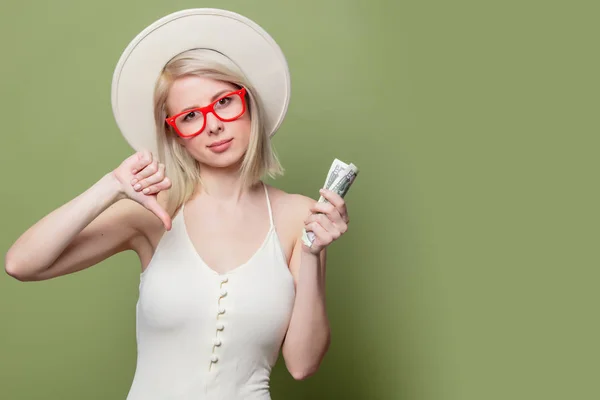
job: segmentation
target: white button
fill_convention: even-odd
[[[221,282],[224,283],[228,282],[228,278],[226,276],[222,276],[224,277],[221,277]]]
[[[225,312],[226,311],[224,307],[220,307],[218,312],[220,313],[218,314],[224,314]]]
[[[217,326],[216,326],[218,330],[223,330],[224,328],[224,324],[219,322],[218,324],[217,322]]]
[[[227,290],[223,289],[222,291],[221,289],[221,297],[223,297],[227,295]]]
[[[215,338],[213,342],[214,345],[217,346],[221,346],[222,343],[220,339],[219,338]]]
[[[211,361],[215,363],[219,360],[218,359],[217,355],[213,354],[211,357]]]

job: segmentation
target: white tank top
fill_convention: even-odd
[[[127,400],[248,400],[253,399],[270,400],[269,381],[272,368],[276,362],[291,316],[295,295],[294,283],[275,228],[267,190],[265,185],[266,197],[270,220],[270,228],[262,244],[247,262],[224,274],[217,273],[205,263],[195,249],[188,235],[183,215],[184,205],[173,220],[172,227],[161,239],[149,264],[140,276],[139,297],[136,308],[137,362],[135,373]]]

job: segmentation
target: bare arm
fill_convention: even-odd
[[[294,250],[290,267],[297,282],[296,287],[296,296],[292,315],[282,350],[287,369],[296,380],[306,379],[317,371],[330,345],[330,327],[326,310],[325,281],[325,258],[326,249],[322,250],[320,256],[302,250],[302,242],[299,238]]]
[[[8,274],[21,281],[31,281],[44,280],[79,271],[96,264],[114,254],[132,248],[133,240],[144,234],[140,230],[144,219],[155,218],[146,208],[153,210],[164,218],[164,210],[155,210],[160,207],[156,201],[156,194],[148,196],[126,187],[123,183],[125,179],[130,181],[134,175],[130,172],[131,178],[122,172],[151,165],[146,157],[143,161],[138,153],[128,159],[116,170],[106,175],[83,193],[44,217],[20,236],[7,252],[5,259],[5,269]],[[145,175],[152,175],[152,170]],[[140,203],[145,203],[145,209]]]
[[[298,238],[293,250],[289,266],[296,283],[296,297],[290,323],[283,346],[282,351],[288,370],[295,379],[304,379],[314,374],[318,369],[330,345],[330,327],[326,309],[325,281],[326,271],[326,251],[328,246],[346,232],[349,220],[344,200],[338,195],[330,191],[325,191],[321,194],[331,203],[317,203],[313,200],[306,198],[305,204],[301,208],[305,214],[310,211],[310,215],[299,226],[315,234],[315,240],[310,248],[304,245],[301,238]]]
[[[118,184],[110,175],[106,175],[82,194],[47,215],[21,235],[6,254],[5,267],[7,273],[20,281],[43,280],[78,271],[94,264],[120,251],[127,249],[127,242],[135,235],[133,229],[120,221],[125,216],[127,206],[122,202],[113,205],[119,198]],[[102,213],[102,218],[95,219]]]

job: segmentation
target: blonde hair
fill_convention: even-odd
[[[154,111],[159,160],[165,164],[166,173],[173,185],[168,192],[166,211],[171,215],[192,196],[197,185],[202,185],[199,164],[176,139],[176,132],[164,121],[167,116],[166,102],[171,86],[176,79],[186,76],[199,76],[227,82],[246,89],[246,99],[251,120],[250,137],[249,144],[240,168],[240,175],[243,186],[247,188],[255,184],[266,175],[273,177],[283,174],[283,169],[271,145],[271,141],[265,130],[260,102],[257,93],[241,71],[227,58],[221,54],[207,49],[193,49],[177,55],[166,64],[156,83],[154,93]]]

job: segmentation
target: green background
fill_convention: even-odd
[[[600,325],[598,309],[599,256],[598,121],[598,7],[591,1],[294,1],[115,1],[3,1],[0,7],[1,87],[2,131],[0,135],[1,205],[0,250],[3,254],[25,229],[93,184],[132,152],[118,132],[111,113],[110,90],[113,68],[130,39],[154,20],[179,9],[205,6],[231,9],[255,20],[272,34],[287,55],[292,75],[292,100],[286,121],[273,141],[288,173],[274,184],[285,190],[316,197],[333,158],[355,163],[362,170],[347,198],[352,224],[343,239],[331,246],[328,268],[328,306],[333,332],[333,344],[318,374],[303,383],[292,380],[280,359],[272,377],[273,399],[394,399],[411,400],[600,399]],[[21,283],[4,274],[0,276],[0,398],[10,400],[125,399],[135,368],[135,306],[140,266],[133,253],[123,253],[82,272],[43,282]]]

